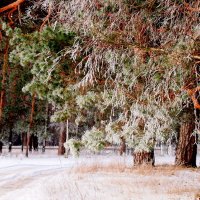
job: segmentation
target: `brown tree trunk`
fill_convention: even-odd
[[[9,141],[8,152],[11,152],[12,150],[12,138],[13,136],[12,125],[10,126],[9,137]]]
[[[33,137],[33,147],[34,151],[38,151],[38,137],[39,136],[35,135]]]
[[[66,141],[66,128],[65,123],[60,123],[60,127],[59,140],[58,155],[64,155],[65,151],[64,144]]]
[[[26,133],[21,133],[21,140],[22,142],[21,149],[22,153],[25,145],[26,145],[26,140],[25,142],[26,137]]]
[[[150,165],[154,166],[155,161],[154,154],[154,149],[150,152],[139,152],[133,153],[133,157],[134,165]]]
[[[29,151],[32,152],[33,144],[33,135],[30,135],[29,147]]]
[[[176,154],[175,164],[178,165],[185,166],[189,166],[196,167],[196,159],[197,151],[196,136],[194,135],[193,134],[195,127],[195,116],[193,112],[193,110],[187,110],[189,111],[183,113],[180,130],[179,135],[179,139],[177,147]]]
[[[45,125],[45,131],[43,141],[42,151],[44,154],[46,147],[46,139],[47,135],[48,125],[50,120],[50,116],[49,113],[50,115],[49,108],[49,104],[47,101],[46,106],[46,110]]]
[[[29,128],[28,126],[27,136],[26,151],[26,157],[28,157],[29,146],[30,140],[30,131],[32,127],[33,123],[33,117],[35,106],[35,100],[36,94],[34,94],[32,98],[32,104],[30,117]]]
[[[5,105],[4,106],[5,101],[5,97],[6,85],[6,77],[8,65],[8,54],[9,44],[9,40],[7,40],[4,54],[4,61],[2,69],[2,79],[1,86],[0,101],[0,121],[2,120],[3,112],[3,108]]]
[[[120,147],[119,152],[120,150],[120,156],[121,156],[126,153],[126,143],[124,142],[126,142],[124,137],[120,137],[121,142],[120,143]]]

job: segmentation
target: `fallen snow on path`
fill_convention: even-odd
[[[88,200],[169,200],[194,200],[197,193],[200,192],[200,173],[199,169],[184,169],[172,167],[160,166],[153,168],[150,167],[132,168],[132,160],[131,156],[122,157],[115,155],[106,155],[82,156],[76,159],[71,157],[67,158],[43,154],[32,154],[29,158],[25,158],[22,154],[0,156],[0,200]],[[157,156],[156,161],[157,165],[166,164],[173,164],[175,157],[163,156]],[[197,162],[199,165],[199,157]]]

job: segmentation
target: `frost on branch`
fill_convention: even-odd
[[[93,127],[91,130],[87,130],[82,137],[82,141],[85,147],[91,150],[92,151],[96,152],[102,150],[105,146],[105,135],[102,131],[97,129],[98,128]]]

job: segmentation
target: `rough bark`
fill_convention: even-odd
[[[139,152],[133,153],[133,157],[134,165],[150,165],[154,166],[155,161],[154,154],[154,149],[150,152]]]
[[[196,159],[197,151],[196,136],[194,135],[193,134],[195,127],[195,116],[193,110],[187,110],[187,112],[184,112],[182,116],[181,125],[179,135],[179,139],[177,147],[176,154],[175,164],[180,166],[189,166],[196,167]]]
[[[64,144],[66,141],[66,128],[65,123],[60,123],[60,129],[59,140],[58,155],[64,155],[65,151]]]

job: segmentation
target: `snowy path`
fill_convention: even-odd
[[[51,175],[64,170],[67,167],[69,167],[73,165],[73,161],[71,160],[67,160],[67,162],[62,158],[28,158],[22,158],[2,157],[0,160],[0,198],[1,200],[5,199],[6,200],[13,199],[13,195],[17,191],[27,187],[27,186],[36,181],[39,182],[46,177],[51,176]],[[22,199],[22,197],[18,196],[20,197],[14,198],[15,199]]]

